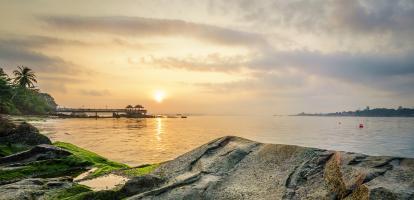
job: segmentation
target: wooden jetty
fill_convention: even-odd
[[[149,115],[148,116],[147,111],[143,106],[139,105],[133,106],[129,105],[125,108],[120,108],[122,109],[116,108],[104,108],[57,108],[55,111],[54,115],[57,115],[58,117],[67,118],[118,118],[122,117],[133,118],[151,118],[155,116]],[[107,116],[103,117],[98,115],[98,113],[112,113],[112,116]],[[92,113],[95,115],[87,115],[87,113]]]

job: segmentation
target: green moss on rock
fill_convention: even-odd
[[[76,196],[80,196],[82,194],[87,192],[91,192],[91,190],[89,187],[79,184],[74,184],[72,187],[62,190],[48,197],[47,199],[52,200],[61,200],[63,199],[67,200],[76,199]]]
[[[0,157],[2,157],[10,155],[16,153],[27,150],[31,147],[26,145],[20,144],[9,144],[11,145],[0,144]]]
[[[104,190],[102,191],[98,191],[94,192],[94,191],[80,193],[80,194],[67,198],[63,199],[66,200],[120,200],[125,197],[125,196],[121,194],[117,191],[109,190]]]
[[[122,169],[129,168],[129,166],[124,164],[111,161],[97,154],[87,150],[81,148],[69,143],[59,142],[55,142],[54,145],[61,148],[65,149],[72,153],[77,158],[90,163],[92,164],[92,166],[98,168],[88,177],[90,178],[99,176],[110,172],[116,170]]]
[[[43,177],[41,178],[64,176],[70,176],[74,177],[87,170],[91,167],[96,167],[97,169],[86,178],[92,178],[117,170],[130,168],[127,165],[107,160],[107,159],[94,153],[68,143],[56,142],[55,145],[72,153],[72,155],[57,159],[44,160],[31,162],[11,167],[4,167],[0,168],[0,183],[4,183],[16,181],[26,178],[33,177]],[[9,147],[6,145],[0,146],[1,152],[7,155],[21,150],[16,146]]]
[[[39,177],[46,178],[50,177],[67,176],[75,176],[87,169],[85,168],[93,164],[81,159],[73,155],[61,159],[58,159],[39,161],[28,163],[24,165],[20,166],[3,168],[0,169],[0,183],[3,182],[15,181],[18,180],[31,177]]]
[[[161,164],[146,164],[148,165],[144,165],[128,169],[124,170],[121,171],[122,174],[126,176],[132,177],[136,176],[140,176],[151,173],[153,171]]]

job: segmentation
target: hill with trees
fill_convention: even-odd
[[[36,86],[37,81],[36,76],[32,69],[23,66],[19,66],[16,70],[13,71],[13,77],[11,78],[6,74],[2,68],[0,68],[0,113],[5,114],[29,114],[40,115],[47,114],[55,110],[57,105],[54,100],[53,97],[46,93],[41,93],[39,89]]]
[[[300,113],[295,116],[350,116],[369,117],[414,117],[414,109],[410,108],[405,108],[401,106],[400,105],[397,109],[387,108],[376,108],[372,109],[368,106],[363,110],[350,111],[346,111],[330,113],[312,113],[314,114],[306,113]]]

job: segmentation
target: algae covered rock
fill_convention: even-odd
[[[22,124],[17,125],[13,123],[8,119],[3,117],[0,117],[0,144],[11,145],[21,144],[25,145],[32,146],[40,144],[51,144],[51,142],[49,138],[39,133],[38,129],[28,123],[24,122],[20,123]]]
[[[20,124],[16,124],[12,122],[8,119],[0,116],[0,157],[8,156],[8,155],[29,149],[34,146],[40,144],[51,144],[51,141],[45,136],[39,133],[39,132],[36,128],[29,124],[24,122]]]
[[[17,200],[38,199],[47,199],[47,197],[56,192],[63,189],[72,187],[73,183],[70,177],[61,177],[59,178],[34,178],[26,179],[13,183],[5,185],[0,185],[0,200]]]
[[[33,126],[32,125],[25,122],[24,122],[11,130],[9,130],[5,129],[9,132],[0,134],[1,135],[0,139],[1,143],[6,144],[23,144],[33,146],[31,145],[46,144],[51,144],[51,143],[50,139],[43,135],[39,133],[38,129]]]
[[[38,145],[29,150],[28,150],[21,152],[8,156],[1,158],[0,159],[0,165],[4,164],[13,163],[17,163],[21,164],[31,162],[43,160],[59,159],[73,154],[68,151],[58,147],[56,147],[52,145],[42,144],[43,145]]]
[[[16,127],[16,125],[6,118],[0,116],[0,138],[3,137],[8,136]]]
[[[52,145],[49,139],[45,136],[41,135],[37,129],[28,123],[24,123],[16,125],[7,120],[3,120],[3,131],[0,135],[0,200],[19,199],[65,199],[74,197],[76,199],[117,199],[118,192],[112,191],[105,191],[93,192],[90,188],[73,182],[73,178],[86,171],[94,168],[97,169],[86,178],[91,178],[106,174],[116,170],[125,170],[130,168],[127,165],[111,161],[94,153],[78,147],[69,143],[57,142]],[[144,169],[136,169],[140,174],[152,166],[148,166]]]

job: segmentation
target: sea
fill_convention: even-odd
[[[127,164],[131,166],[168,161],[216,138],[229,135],[237,136],[264,143],[296,145],[334,150],[354,152],[372,155],[407,157],[414,158],[414,118],[382,117],[326,117],[304,116],[188,116],[188,118],[157,118],[135,119],[121,118],[117,119],[111,118],[88,119],[80,118],[59,119],[55,118],[31,119],[26,119],[52,140],[68,142],[97,153],[109,159]]]

